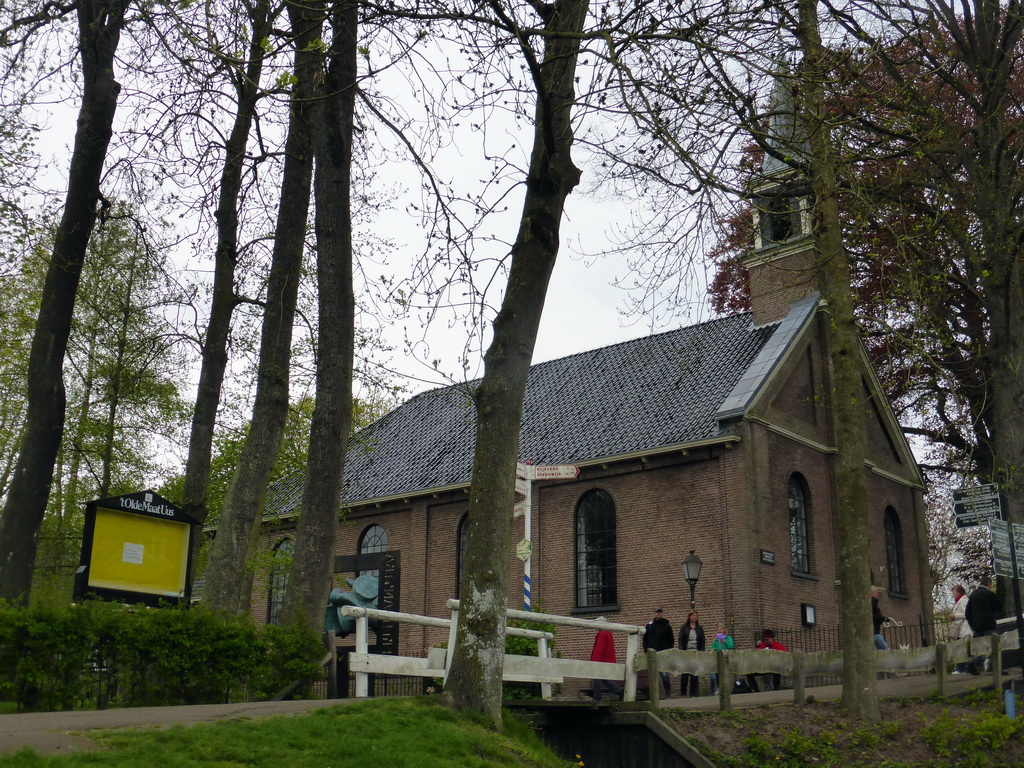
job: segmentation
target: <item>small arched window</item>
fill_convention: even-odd
[[[374,524],[364,530],[359,539],[358,550],[359,554],[368,554],[379,553],[388,551],[389,545],[389,538],[386,530],[382,525]],[[363,574],[379,577],[379,569],[356,572],[356,577]]]
[[[906,593],[901,525],[897,513],[892,507],[887,507],[884,514],[884,533],[888,579],[888,593],[902,594]]]
[[[807,574],[811,572],[808,519],[809,515],[809,495],[803,478],[799,474],[795,474],[790,477],[788,485],[789,528],[791,551],[791,568],[794,573]]]
[[[288,576],[294,550],[293,539],[284,539],[275,546],[272,555],[272,562],[270,570],[270,591],[268,601],[268,624],[279,625],[281,620],[285,594],[288,584]]]
[[[579,501],[576,511],[576,607],[583,607],[615,605],[617,601],[616,513],[613,499],[607,492],[598,489],[587,492]]]
[[[468,523],[468,512],[461,517],[457,530],[457,550],[456,573],[456,596],[460,597],[460,590],[461,580],[466,554]]]

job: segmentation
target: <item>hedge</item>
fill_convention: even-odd
[[[0,697],[16,701],[19,711],[49,711],[94,708],[216,703],[267,699],[300,678],[314,679],[322,673],[319,664],[325,650],[315,632],[255,625],[246,618],[223,618],[198,605],[190,608],[142,608],[98,602],[87,602],[58,609],[0,606],[0,666],[7,674],[0,681]]]

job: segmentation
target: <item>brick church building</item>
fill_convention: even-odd
[[[829,312],[814,289],[809,203],[790,170],[769,158],[752,192],[759,214],[758,241],[748,259],[752,311],[536,364],[530,370],[521,433],[521,462],[578,466],[577,477],[532,483],[530,536],[525,535],[522,516],[515,519],[513,538],[531,540],[532,603],[546,612],[644,625],[661,606],[676,629],[686,620],[691,594],[680,563],[692,549],[703,563],[695,599],[707,631],[724,622],[740,647],[750,647],[762,628],[786,628],[790,648],[817,649],[814,635],[841,623],[835,432],[828,347]],[[392,552],[400,556],[389,588],[392,607],[410,613],[447,617],[446,600],[456,598],[474,446],[474,411],[467,383],[420,393],[354,437],[348,453],[337,553],[343,556]],[[911,624],[932,618],[922,475],[867,358],[862,353],[864,418],[867,424],[867,460],[863,469],[868,488],[873,582],[882,587],[882,611]],[[288,553],[303,478],[297,475],[273,486],[267,500],[265,545],[276,553]],[[252,605],[255,618],[274,621],[283,591],[283,571],[257,577]],[[404,656],[448,639],[441,631],[404,626],[398,643]],[[557,646],[565,657],[588,658],[592,632],[560,630]],[[522,608],[523,562],[511,550],[509,607]],[[379,560],[348,557],[338,581],[379,565]]]

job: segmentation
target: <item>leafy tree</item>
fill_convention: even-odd
[[[184,406],[179,395],[179,376],[184,367],[176,335],[169,334],[162,311],[173,298],[166,282],[161,244],[145,233],[123,205],[117,204],[90,242],[75,311],[64,372],[69,404],[65,438],[57,455],[55,474],[41,536],[33,593],[52,575],[59,576],[67,598],[70,574],[77,562],[81,541],[82,510],[88,501],[152,487],[163,472],[164,453],[184,425]]]
[[[78,49],[81,67],[82,94],[64,207],[42,293],[28,366],[28,392],[25,425],[19,456],[0,520],[0,598],[27,603],[43,516],[57,452],[61,441],[66,404],[62,375],[62,368],[77,290],[87,245],[101,202],[100,179],[109,144],[120,86],[115,79],[114,59],[130,0],[80,0],[74,7],[78,22]],[[70,11],[60,6],[47,5],[38,14],[45,21]]]
[[[870,159],[879,177],[853,190],[870,202],[896,204],[903,215],[881,222],[898,246],[891,268],[905,277],[889,281],[908,299],[915,320],[913,341],[923,345],[922,386],[908,393],[928,409],[916,431],[957,454],[972,476],[1002,484],[1008,493],[1011,520],[1024,522],[1024,410],[1024,386],[1018,373],[1024,361],[1021,262],[1024,239],[1024,142],[1021,137],[1024,16],[1020,3],[979,0],[966,6],[931,0],[907,15],[882,7],[878,13],[886,23],[880,34],[861,33],[868,51],[850,66],[848,100],[841,103],[840,117],[851,115],[851,101],[877,93],[878,109],[861,111],[849,122],[846,141]]]
[[[316,78],[319,71],[322,15],[308,14],[302,6],[290,5],[288,9],[295,63],[295,80],[290,103],[290,117],[280,201],[275,231],[273,260],[268,280],[252,424],[221,511],[217,535],[210,550],[203,598],[215,610],[235,615],[247,611],[251,584],[246,567],[247,557],[258,529],[269,473],[278,452],[288,404],[292,332],[305,239],[313,167],[312,124]]]
[[[856,51],[837,51],[828,96],[839,147],[843,147],[843,231],[853,266],[858,315],[865,327],[867,345],[908,435],[926,440],[929,450],[926,467],[936,479],[939,473],[1005,483],[1016,511],[1020,408],[1019,377],[1008,379],[1005,371],[1017,368],[1019,309],[1019,267],[1024,239],[1022,222],[1021,99],[1024,71],[1020,4],[975,3],[968,7],[930,1],[916,11],[893,19],[885,6],[861,5],[886,19],[884,27],[855,26],[856,18],[841,19],[862,41]],[[748,221],[742,214],[729,220],[728,235],[719,244],[719,271],[714,291],[718,307],[742,305],[742,274],[732,256],[743,248]]]
[[[327,4],[312,4],[307,12],[327,14],[332,33],[331,44],[325,52],[325,75],[320,80],[314,121],[317,278],[319,313],[316,370],[316,404],[311,421],[310,442],[317,449],[308,452],[307,470],[286,597],[286,621],[317,629],[322,625],[322,617],[331,584],[345,458],[353,417],[353,373],[355,342],[355,299],[353,287],[352,200],[352,153],[357,76],[358,4],[353,0],[340,0]]]
[[[460,619],[451,668],[443,696],[449,707],[481,711],[500,729],[502,658],[512,519],[509,513],[514,501],[514,481],[525,387],[548,283],[559,248],[559,230],[565,202],[581,176],[572,159],[572,108],[576,99],[575,82],[581,34],[589,6],[585,0],[559,0],[532,5],[544,33],[540,41],[511,17],[511,9],[493,3],[491,11],[518,43],[531,74],[532,87],[536,90],[535,129],[519,231],[514,243],[505,298],[493,324],[493,337],[484,358],[485,373],[473,394],[477,418],[476,443],[469,503],[466,555],[460,586],[461,601]]]

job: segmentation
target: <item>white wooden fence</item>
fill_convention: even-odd
[[[566,678],[624,680],[623,701],[636,701],[637,672],[646,670],[650,680],[656,680],[658,672],[703,676],[719,674],[720,709],[730,710],[732,681],[740,675],[775,673],[793,678],[794,702],[804,702],[807,676],[815,675],[842,675],[843,652],[790,652],[750,649],[714,653],[673,649],[656,652],[639,653],[644,627],[602,621],[507,609],[506,618],[564,626],[606,630],[627,635],[625,663],[608,663],[551,657],[550,648],[552,633],[506,626],[507,635],[536,639],[538,656],[505,655],[503,681],[541,683],[542,698],[551,698],[551,684],[562,684]],[[459,601],[449,599],[450,619],[346,606],[340,612],[356,619],[356,648],[349,658],[349,669],[356,674],[356,697],[368,697],[368,674],[384,674],[447,679],[458,625]],[[921,648],[903,648],[875,652],[875,668],[880,673],[936,672],[938,694],[945,694],[948,665],[990,655],[994,685],[1000,686],[1002,673],[1000,651],[1019,648],[1016,630],[999,635],[967,639]],[[424,658],[369,653],[369,620],[385,621],[449,629],[448,648],[432,647]],[[649,696],[657,703],[659,685],[649,684]]]
[[[806,678],[812,675],[841,675],[843,670],[843,652],[789,652],[749,649],[713,653],[671,649],[655,653],[651,651],[637,659],[636,670],[647,670],[649,678],[654,678],[656,672],[667,672],[672,675],[688,674],[702,676],[719,674],[720,710],[731,710],[732,681],[741,675],[774,673],[791,677],[793,682],[793,701],[800,704],[805,700]],[[938,695],[945,695],[949,664],[967,662],[979,656],[990,656],[993,683],[998,689],[1002,682],[1001,651],[1017,649],[1019,645],[1016,630],[999,635],[977,638],[967,638],[946,644],[917,648],[901,648],[875,652],[875,668],[877,672],[891,674],[936,672]],[[658,686],[650,684],[650,695],[656,703],[658,696]]]
[[[342,614],[356,619],[356,649],[349,657],[349,669],[355,672],[357,697],[368,696],[368,674],[385,674],[441,678],[446,679],[451,661],[449,649],[454,647],[459,615],[459,600],[449,600],[447,606],[452,612],[451,619],[439,618],[345,606],[340,609]],[[551,698],[551,684],[562,684],[566,678],[625,680],[623,699],[632,702],[636,697],[636,677],[634,665],[639,651],[639,639],[644,631],[643,627],[584,619],[508,609],[506,618],[565,626],[583,627],[592,630],[597,628],[627,635],[626,663],[607,663],[555,658],[551,655],[549,643],[553,638],[552,633],[506,626],[507,635],[537,639],[538,656],[505,655],[503,677],[504,681],[541,683],[542,698]],[[407,657],[369,653],[369,620],[391,621],[421,626],[449,628],[448,648],[430,648],[426,657]]]

